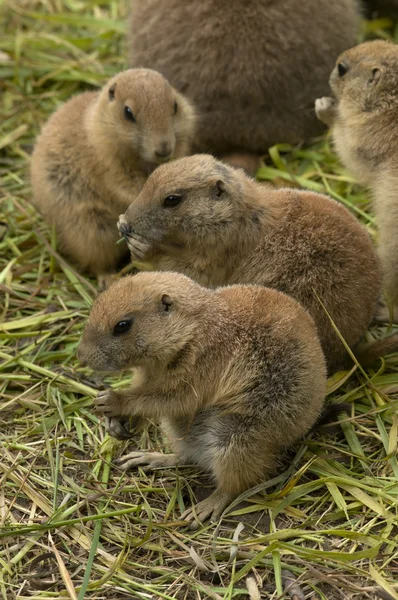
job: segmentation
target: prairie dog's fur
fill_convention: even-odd
[[[370,188],[374,201],[374,207],[380,235],[379,244],[379,252],[383,270],[385,289],[392,304],[398,306],[398,46],[384,41],[374,41],[364,43],[346,52],[339,57],[330,78],[330,85],[335,98],[320,98],[316,105],[318,117],[331,125],[335,148],[344,165],[349,169],[359,182]]]
[[[160,167],[150,176],[142,190],[119,221],[119,231],[125,236],[133,257],[150,261],[155,269],[180,272],[209,287],[232,284],[259,284],[285,292],[303,305],[315,321],[330,372],[343,365],[347,354],[319,300],[323,303],[348,345],[352,348],[365,333],[373,317],[381,286],[379,263],[373,246],[366,231],[341,204],[323,195],[303,190],[277,189],[250,179],[243,172],[224,165],[208,155],[195,155]],[[182,201],[176,206],[166,206],[177,195]]]
[[[140,190],[150,172],[161,162],[188,154],[194,125],[194,113],[190,103],[170,85],[160,73],[144,69],[131,69],[118,74],[105,85],[101,91],[84,93],[73,98],[58,109],[44,126],[34,149],[31,165],[31,177],[33,188],[33,202],[48,222],[55,226],[61,251],[73,260],[80,269],[99,276],[112,272],[125,251],[124,247],[116,244],[118,237],[116,223],[118,215],[127,208],[132,199]],[[125,113],[127,106],[136,120],[128,119]]]
[[[133,416],[161,420],[173,443],[175,454],[134,452],[121,459],[123,469],[141,465],[151,468],[193,462],[212,473],[217,485],[216,491],[205,501],[196,506],[196,512],[201,521],[211,515],[217,519],[229,502],[242,492],[268,478],[277,465],[284,449],[305,434],[320,417],[326,390],[326,370],[322,351],[313,321],[300,305],[285,294],[258,286],[232,286],[213,290],[204,288],[181,274],[155,272],[126,277],[114,284],[96,299],[84,331],[78,354],[80,360],[95,370],[117,371],[128,368],[136,368],[131,386],[122,392],[110,391],[100,393],[95,403],[98,410],[109,417]],[[194,514],[190,509],[183,517],[193,520]]]
[[[196,152],[208,152],[220,156],[233,153],[264,154],[272,144],[283,142],[297,143],[321,132],[322,128],[316,120],[313,109],[313,98],[327,93],[327,79],[333,66],[334,57],[354,44],[359,24],[359,9],[356,0],[237,0],[169,0],[163,3],[156,0],[132,0],[129,29],[130,65],[157,69],[166,76],[171,83],[196,104],[201,116],[194,148]],[[233,163],[253,171],[254,165],[247,167],[247,159],[238,160],[234,154]]]

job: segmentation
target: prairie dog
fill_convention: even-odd
[[[234,153],[231,158],[234,165],[243,166],[252,172],[255,167],[255,155],[264,154],[272,144],[283,142],[297,143],[320,133],[322,129],[315,117],[313,109],[313,98],[327,93],[327,79],[333,66],[334,57],[355,43],[360,18],[357,0],[283,0],[199,0],[169,0],[163,3],[156,0],[132,0],[128,38],[130,50],[130,65],[157,69],[178,89],[195,102],[201,115],[194,147],[195,152],[208,152],[228,160],[227,154]]]
[[[361,44],[342,54],[338,59],[330,78],[330,84],[334,98],[321,98],[316,101],[317,116],[331,127],[335,149],[344,165],[352,172],[359,182],[370,188],[374,202],[374,206],[379,232],[379,253],[383,270],[385,288],[392,305],[398,306],[398,120],[398,46],[384,41],[374,41]]]
[[[33,203],[48,222],[55,226],[61,251],[73,260],[81,270],[97,276],[105,282],[107,274],[115,270],[126,249],[116,244],[118,237],[116,223],[118,215],[128,207],[132,196],[137,195],[150,173],[159,163],[188,154],[194,127],[194,112],[190,102],[174,89],[160,73],[144,69],[130,69],[115,76],[98,92],[87,92],[72,98],[57,110],[44,126],[34,148],[31,165],[31,177],[33,189]]]
[[[208,155],[194,155],[159,167],[148,179],[142,190],[119,221],[119,232],[125,236],[133,258],[151,262],[155,269],[180,272],[209,287],[233,284],[256,284],[277,289],[291,296],[305,307],[315,321],[330,373],[342,366],[347,354],[320,302],[324,305],[347,344],[352,347],[360,340],[372,320],[381,287],[379,263],[373,246],[366,231],[341,204],[323,195],[303,190],[277,189],[250,179],[242,171],[231,168]]]
[[[170,467],[180,463],[195,463],[212,474],[216,482],[216,491],[182,516],[187,520],[218,518],[226,506],[240,493],[268,478],[275,469],[284,450],[307,432],[321,415],[326,388],[326,367],[313,320],[297,302],[280,292],[258,286],[231,286],[213,290],[204,288],[181,274],[150,272],[122,278],[96,299],[84,331],[78,354],[80,361],[96,370],[116,371],[129,368],[136,370],[130,387],[121,392],[111,390],[100,392],[95,402],[98,411],[109,418],[128,416],[161,420],[174,448],[174,454],[138,451],[123,456],[119,463],[125,469],[137,466],[148,468]]]

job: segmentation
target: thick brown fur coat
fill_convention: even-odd
[[[135,367],[132,386],[121,392],[111,391],[101,392],[95,403],[98,410],[109,417],[131,416],[162,420],[176,454],[134,452],[120,460],[124,468],[141,465],[150,468],[193,462],[212,473],[217,485],[216,491],[195,509],[201,521],[211,515],[217,518],[228,503],[242,492],[268,478],[275,469],[284,450],[307,432],[317,420],[321,412],[326,389],[326,370],[322,351],[313,321],[299,304],[281,292],[256,286],[234,286],[210,290],[177,273],[141,273],[120,280],[98,297],[93,306],[78,352],[80,360],[94,369],[112,371]],[[188,511],[186,517],[191,520],[195,513]]]
[[[130,66],[156,68],[182,93],[186,94],[197,105],[200,117],[194,151],[214,153],[219,156],[231,152],[264,153],[270,145],[279,142],[297,143],[319,133],[322,129],[316,120],[313,108],[314,98],[327,92],[327,79],[337,55],[354,44],[359,23],[358,3],[354,0],[213,0],[169,0],[162,2],[155,0],[132,0],[129,30]]]
[[[101,276],[114,271],[126,249],[116,244],[118,237],[116,225],[118,215],[128,207],[132,197],[140,191],[149,173],[163,160],[188,154],[194,125],[194,112],[189,102],[168,84],[162,75],[151,70],[137,69],[122,72],[109,81],[100,92],[84,93],[73,98],[58,109],[44,126],[34,148],[31,165],[31,177],[33,189],[33,202],[48,222],[55,226],[60,249],[84,271]],[[126,119],[125,107],[130,108],[135,121]],[[158,150],[162,153],[170,151],[169,156],[157,156]]]

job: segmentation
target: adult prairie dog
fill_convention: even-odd
[[[125,236],[133,258],[151,262],[156,269],[180,272],[209,287],[232,284],[256,284],[277,289],[293,297],[305,307],[315,321],[330,373],[343,365],[347,356],[346,351],[331,324],[327,311],[348,345],[352,348],[364,334],[373,317],[382,284],[377,256],[366,231],[342,205],[321,194],[296,189],[276,189],[248,178],[243,172],[224,165],[208,155],[195,155],[160,167],[150,176],[142,190],[119,221],[119,231]]]
[[[240,493],[268,478],[276,468],[285,448],[303,436],[316,422],[321,413],[326,389],[326,367],[313,320],[299,304],[284,294],[258,286],[231,286],[213,290],[204,288],[181,274],[152,272],[126,277],[114,284],[96,299],[89,317],[78,352],[79,360],[96,370],[116,371],[131,368],[136,370],[130,387],[121,392],[110,390],[100,392],[95,402],[97,410],[108,417],[128,416],[161,420],[174,449],[174,454],[138,451],[130,453],[119,461],[123,469],[139,466],[148,468],[171,467],[180,463],[195,463],[212,474],[217,484],[215,493],[182,516],[189,520],[219,517],[226,506]]]
[[[145,69],[131,69],[120,73],[110,80],[101,91],[84,93],[73,98],[58,109],[44,126],[34,148],[31,165],[31,177],[33,189],[33,202],[48,222],[55,226],[60,249],[82,270],[97,276],[104,284],[109,273],[114,272],[126,249],[116,244],[118,237],[116,223],[118,215],[127,208],[132,199],[140,190],[150,172],[160,163],[188,153],[194,129],[194,112],[190,103],[170,85],[160,73]]]
[[[369,187],[372,193],[379,232],[379,252],[383,270],[385,290],[392,305],[398,306],[398,50],[398,46],[384,41],[374,41],[364,43],[346,52],[339,57],[330,78],[330,84],[334,97],[319,98],[316,102],[317,116],[331,127],[335,148],[344,165],[352,172],[359,182]]]
[[[200,120],[194,146],[195,151],[214,153],[252,172],[255,168],[257,155],[265,153],[271,144],[283,142],[297,143],[322,132],[313,112],[313,98],[327,93],[327,78],[333,66],[334,57],[355,43],[360,18],[359,3],[355,0],[244,0],[169,0],[163,3],[156,0],[132,0],[129,30],[130,65],[157,69],[178,89],[192,99],[200,112]]]

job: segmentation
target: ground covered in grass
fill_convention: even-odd
[[[97,0],[11,0],[1,5],[0,24],[0,191],[0,593],[2,598],[143,599],[230,599],[240,597],[279,599],[398,598],[398,521],[397,514],[398,472],[397,451],[398,355],[380,363],[377,370],[342,372],[329,381],[330,400],[350,403],[352,412],[333,428],[324,428],[297,447],[280,476],[258,488],[245,503],[232,505],[220,523],[207,525],[195,532],[185,529],[178,516],[194,497],[207,493],[207,484],[195,469],[162,470],[152,473],[121,474],[111,463],[128,445],[109,438],[91,408],[92,398],[104,383],[77,365],[76,347],[95,292],[94,283],[80,276],[57,253],[55,238],[31,207],[27,168],[33,139],[49,113],[74,93],[97,86],[126,65],[124,32],[128,2]],[[282,146],[273,148],[258,176],[279,184],[298,185],[329,193],[349,207],[375,236],[376,231],[366,195],[337,164],[326,138],[303,150]],[[153,425],[131,443],[143,448],[164,449],[160,431]],[[373,23],[366,32],[383,36],[395,36],[394,25],[387,20]],[[378,327],[369,332],[369,338],[385,335],[387,327]],[[123,386],[127,378],[107,380],[105,384]]]

